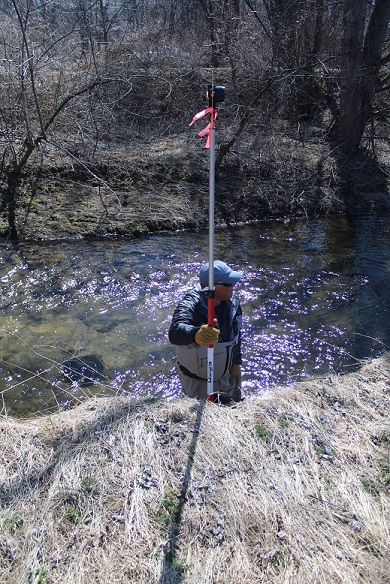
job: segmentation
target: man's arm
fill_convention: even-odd
[[[175,310],[173,315],[171,324],[168,335],[170,342],[175,345],[187,345],[195,343],[195,335],[203,322],[199,322],[199,317],[196,312],[196,299],[189,294],[187,294],[182,301],[180,301]]]

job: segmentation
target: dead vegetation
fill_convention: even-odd
[[[255,10],[248,2],[213,1],[212,11],[207,2],[122,2],[90,3],[80,0],[48,9],[46,3],[4,2],[1,10],[3,26],[0,94],[2,106],[0,124],[0,236],[13,240],[140,235],[146,232],[201,227],[207,219],[207,160],[198,133],[203,126],[188,128],[192,117],[209,103],[204,93],[210,84],[226,85],[226,98],[218,104],[216,168],[218,173],[216,189],[217,221],[227,223],[251,221],[267,218],[306,218],[358,207],[359,212],[382,212],[389,204],[388,87],[383,53],[388,16],[377,3],[360,0],[353,17],[362,32],[357,43],[355,30],[344,26],[350,15],[349,2],[340,2],[327,11],[323,2],[292,2],[288,9],[266,9],[267,3]],[[366,62],[373,49],[374,63]],[[344,50],[352,43],[353,51]]]
[[[390,474],[388,421],[390,382],[390,361],[387,355],[364,365],[358,373],[303,382],[290,389],[280,387],[264,397],[252,399],[231,409],[186,399],[169,402],[108,398],[91,400],[73,410],[44,417],[19,421],[5,417],[1,418],[0,511],[0,581],[10,583],[100,583],[105,582],[160,583],[317,583],[328,582],[385,584],[389,577]]]
[[[209,188],[209,161],[208,152],[194,131],[184,129],[182,134],[143,143],[132,142],[127,148],[117,148],[112,152],[101,153],[87,164],[65,158],[59,160],[53,159],[36,174],[26,175],[23,195],[16,209],[16,226],[22,240],[45,240],[87,237],[92,238],[110,236],[141,236],[148,233],[207,227]],[[361,160],[353,170],[354,175],[361,177],[355,194],[346,191],[351,182],[341,176],[336,163],[330,154],[326,143],[320,144],[317,134],[310,135],[303,146],[297,138],[295,129],[286,124],[274,128],[273,132],[262,140],[249,138],[240,142],[239,148],[229,153],[216,175],[215,196],[216,223],[226,225],[264,219],[309,219],[310,217],[337,214],[347,211],[346,194],[351,202],[349,210],[361,213],[376,212],[381,213],[388,212],[390,203],[385,184],[376,184],[377,172],[372,171],[370,157]],[[7,230],[7,225],[0,220],[0,235]]]

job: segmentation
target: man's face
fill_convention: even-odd
[[[232,297],[233,294],[234,284],[228,285],[219,283],[215,283],[215,303],[219,303],[223,301],[228,300]]]

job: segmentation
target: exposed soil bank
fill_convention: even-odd
[[[47,240],[86,237],[92,238],[110,236],[139,236],[147,233],[206,227],[208,222],[209,175],[208,152],[198,140],[178,136],[146,143],[131,143],[129,147],[101,153],[87,164],[74,160],[57,159],[46,162],[44,167],[30,169],[24,180],[16,211],[16,225],[20,240]],[[346,169],[340,170],[337,161],[329,155],[328,146],[313,142],[302,145],[295,138],[285,135],[272,143],[272,150],[264,151],[265,146],[247,149],[250,154],[229,154],[216,174],[215,198],[216,222],[220,224],[231,224],[263,219],[308,218],[312,216],[349,212],[353,214],[388,211],[390,207],[388,180],[385,174],[369,156],[359,158]],[[0,220],[0,236],[7,233],[7,219],[5,215]]]

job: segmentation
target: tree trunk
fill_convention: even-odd
[[[17,193],[19,188],[20,178],[20,173],[18,174],[10,173],[7,179],[2,205],[2,210],[6,210],[7,212],[8,231],[7,235],[8,239],[15,241],[18,239],[18,234],[16,226],[16,207]]]
[[[344,34],[341,45],[341,51],[340,68],[341,72],[340,85],[340,105],[337,119],[331,135],[332,139],[339,144],[345,152],[352,151],[359,145],[360,141],[357,134],[357,121],[361,119],[362,111],[361,95],[362,67],[362,52],[366,11],[367,4],[366,0],[345,0],[343,24]]]
[[[344,34],[342,42],[340,94],[340,107],[331,134],[331,139],[338,143],[345,154],[355,153],[360,145],[366,125],[372,114],[372,107],[379,75],[381,57],[390,18],[390,0],[376,0],[370,19],[365,38],[364,33],[367,4],[366,0],[346,0],[344,11]]]
[[[372,110],[376,92],[380,87],[379,78],[383,48],[386,40],[388,27],[390,20],[390,0],[376,0],[367,31],[364,43],[363,52],[363,72],[362,95],[362,113],[361,126],[359,130],[361,136],[362,136],[366,125],[372,116]]]

